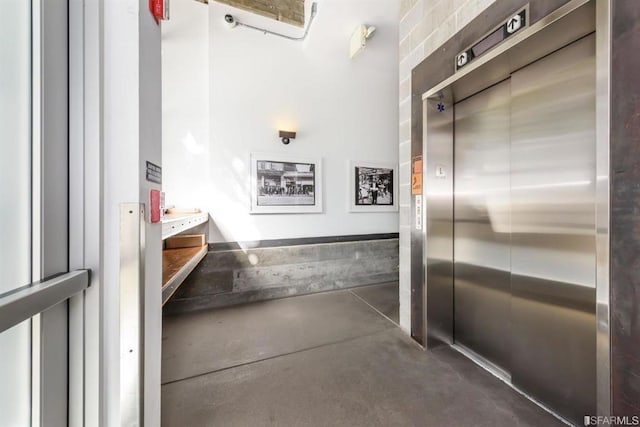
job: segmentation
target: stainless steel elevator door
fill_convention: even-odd
[[[456,104],[454,123],[454,342],[475,353],[510,377],[514,385],[577,424],[596,410],[595,225],[595,35],[590,35],[513,73],[509,79]]]
[[[513,347],[511,375],[513,384],[575,422],[581,423],[584,415],[595,413],[596,392],[595,242],[595,35],[590,35],[512,74],[511,79],[511,237],[512,336]]]
[[[454,185],[454,335],[456,344],[476,353],[509,375],[510,367],[510,326],[511,320],[510,297],[510,135],[510,84],[507,80],[456,104],[454,125],[455,133],[454,154],[455,162]]]

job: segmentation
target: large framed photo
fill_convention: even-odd
[[[323,211],[322,196],[322,166],[321,159],[313,159],[293,157],[263,153],[251,153],[251,214],[288,213],[318,213]]]
[[[398,210],[397,196],[398,192],[397,179],[397,171],[395,165],[391,164],[383,164],[352,161],[349,164],[350,189],[349,194],[349,207],[351,212],[389,212]]]

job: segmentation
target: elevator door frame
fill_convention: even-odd
[[[549,54],[554,52],[591,33],[596,32],[596,308],[596,377],[597,415],[609,415],[611,410],[610,383],[609,284],[609,185],[610,181],[609,158],[609,132],[610,110],[609,100],[611,48],[610,22],[611,0],[572,0],[546,17],[511,37],[423,95],[423,151],[425,158],[423,164],[424,190],[422,215],[424,246],[424,326],[426,348],[454,344],[453,319],[453,181],[454,104],[507,78],[514,72]]]

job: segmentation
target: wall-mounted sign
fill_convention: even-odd
[[[412,162],[411,187],[411,191],[412,195],[417,195],[422,194],[422,184],[423,180],[422,169],[423,165],[422,164],[422,155],[415,157]]]
[[[502,24],[486,35],[470,47],[459,53],[455,58],[455,70],[458,71],[486,52],[499,44],[523,28],[527,26],[527,13],[528,9],[526,7],[519,12],[513,15]]]
[[[162,169],[161,167],[150,162],[146,160],[146,181],[153,182],[158,184],[162,184]]]
[[[415,224],[416,230],[421,230],[422,228],[422,196],[420,195],[416,195],[415,198]]]
[[[437,165],[435,169],[435,174],[436,178],[442,179],[446,178],[446,167],[443,165]]]

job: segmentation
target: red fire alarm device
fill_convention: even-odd
[[[160,222],[161,218],[161,194],[159,190],[152,189],[150,192],[150,222],[155,223]]]
[[[149,8],[156,21],[163,20],[169,20],[169,0],[149,0]]]

